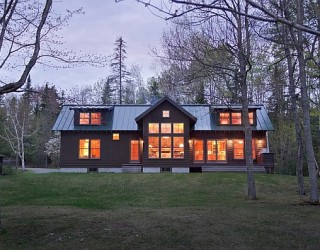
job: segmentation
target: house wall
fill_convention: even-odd
[[[81,168],[121,168],[122,164],[126,164],[130,163],[130,140],[135,139],[139,140],[141,137],[139,131],[133,132],[115,132],[120,134],[120,141],[112,141],[112,132],[98,131],[82,131],[68,132],[62,131],[61,136],[61,142],[60,165],[61,168],[74,168],[72,167]],[[101,156],[100,159],[79,159],[79,139],[100,139],[101,148],[100,152]]]
[[[238,166],[246,164],[244,159],[234,159],[233,154],[234,154],[233,147],[233,139],[244,139],[244,131],[217,131],[213,132],[209,131],[194,131],[191,133],[191,137],[193,140],[196,139],[203,140],[204,144],[204,162],[194,162],[194,155],[193,148],[191,145],[189,153],[192,164],[190,165],[193,167],[198,167],[206,165],[231,165]],[[206,160],[207,157],[206,150],[207,152],[206,145],[207,140],[227,140],[227,160],[223,162],[215,161],[210,161],[210,162]],[[255,143],[256,149],[256,155],[260,154],[261,149],[267,147],[266,132],[262,131],[253,131],[252,137]]]
[[[168,102],[163,102],[143,118],[143,121],[141,129],[143,130],[143,150],[142,159],[144,167],[154,167],[159,168],[164,167],[189,167],[191,162],[190,154],[188,154],[189,150],[190,128],[190,118],[174,106]],[[171,134],[171,136],[179,136],[184,137],[184,141],[185,153],[183,159],[149,159],[148,154],[148,139],[149,135],[148,130],[148,123],[184,123],[184,134]],[[170,110],[170,118],[162,118],[162,110]],[[150,134],[150,136],[157,136],[160,134]]]

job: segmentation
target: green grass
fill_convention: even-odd
[[[320,249],[320,206],[312,206],[304,202],[308,197],[297,196],[296,178],[291,176],[255,174],[258,200],[247,200],[246,195],[246,175],[237,173],[179,174],[63,174],[56,173],[46,174],[18,173],[0,177],[0,202],[2,215],[3,229],[0,235],[0,249],[143,249],[287,249]]]

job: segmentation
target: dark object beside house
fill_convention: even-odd
[[[237,105],[228,106],[214,105],[179,105],[168,97],[164,97],[152,105],[64,105],[52,130],[61,131],[61,147],[60,168],[61,172],[91,172],[95,169],[99,172],[140,172],[153,173],[168,172],[179,173],[221,171],[246,171],[244,155],[244,134],[243,130],[241,106]],[[273,127],[264,107],[260,105],[250,105],[249,110],[249,120],[252,130],[252,154],[254,161],[254,171],[273,173],[274,164],[273,155],[268,152],[268,131],[272,131]]]

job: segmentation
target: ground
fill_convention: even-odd
[[[0,249],[170,249],[320,249],[320,207],[309,205],[305,202],[308,197],[299,197],[296,192],[295,178],[290,176],[257,174],[256,178],[258,195],[258,200],[248,200],[245,195],[246,187],[246,175],[237,173],[185,174],[65,174],[54,173],[38,175],[28,173],[1,177],[0,182],[2,216],[3,228],[0,235]]]

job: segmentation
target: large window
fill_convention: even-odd
[[[100,139],[80,139],[79,144],[79,158],[82,159],[100,159]]]
[[[228,112],[223,112],[219,114],[219,120],[221,125],[226,125],[230,124],[230,113]]]
[[[101,113],[99,112],[80,112],[80,116],[79,123],[81,125],[100,125],[101,123]]]
[[[183,134],[184,132],[184,123],[173,123],[173,133],[178,134]]]
[[[173,158],[184,158],[184,137],[173,137]]]
[[[207,160],[210,161],[226,161],[226,141],[224,140],[208,140],[207,143]]]
[[[172,137],[166,136],[162,137],[161,138],[161,158],[172,158],[171,151],[171,141]]]
[[[149,123],[148,126],[148,130],[149,134],[154,134],[154,133],[158,134],[159,132],[159,123]]]
[[[204,145],[203,144],[203,140],[194,140],[194,160],[197,161],[204,161],[204,156],[203,152],[204,148],[203,150]]]
[[[150,136],[148,140],[148,154],[149,158],[159,158],[159,137],[152,137]]]
[[[148,140],[148,157],[150,158],[175,159],[184,158],[184,138],[180,135],[184,133],[184,123],[160,123],[160,126],[159,123],[149,123],[148,126],[149,137]],[[159,127],[160,127],[160,131],[159,132]]]
[[[234,159],[244,159],[244,140],[242,139],[238,139],[233,141],[234,153]]]

